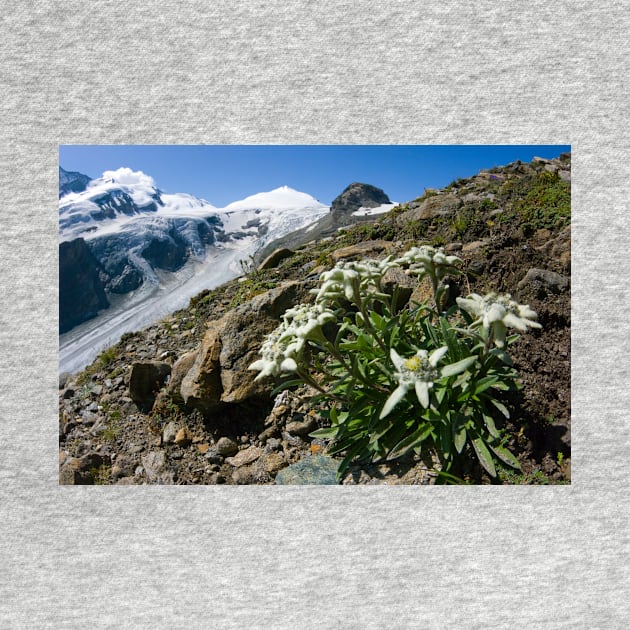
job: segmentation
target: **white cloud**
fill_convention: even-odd
[[[147,175],[141,171],[134,171],[130,168],[126,167],[122,167],[116,170],[109,170],[104,172],[101,179],[105,181],[109,181],[123,185],[129,186],[133,186],[137,185],[145,187],[155,187],[155,181],[151,176]]]

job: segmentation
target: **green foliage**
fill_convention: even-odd
[[[571,198],[570,183],[562,180],[557,174],[544,171],[527,180],[521,180],[507,184],[503,188],[512,200],[512,208],[516,216],[520,218],[527,233],[543,228],[550,229],[561,227],[569,223],[571,211]]]
[[[116,345],[107,349],[100,354],[98,358],[99,363],[101,368],[105,368],[113,361],[118,357],[118,349]]]
[[[266,280],[257,276],[256,277],[248,278],[243,281],[239,284],[233,297],[232,298],[228,307],[230,309],[234,308],[248,301],[254,297],[276,287],[278,282],[271,280]]]
[[[539,467],[535,467],[530,471],[526,473],[521,471],[516,471],[504,466],[498,466],[498,477],[502,482],[513,485],[549,485],[549,479]]]
[[[121,433],[122,427],[120,423],[121,415],[117,409],[109,413],[109,421],[107,427],[102,431],[101,435],[102,439],[108,442],[114,442],[118,437]]]
[[[94,485],[109,485],[111,478],[111,466],[102,465],[99,467],[90,468],[89,473],[92,478]]]
[[[505,421],[511,416],[503,393],[518,388],[516,371],[506,350],[518,336],[505,336],[506,325],[522,330],[540,326],[533,321],[533,311],[512,301],[508,296],[469,296],[447,311],[440,310],[444,276],[455,272],[459,259],[427,246],[413,249],[398,260],[341,263],[322,276],[314,305],[301,305],[286,312],[282,325],[268,337],[261,351],[262,359],[249,366],[261,372],[257,378],[291,372],[297,377],[284,385],[308,384],[320,393],[311,401],[330,424],[310,436],[330,440],[329,453],[342,455],[340,476],[352,462],[369,462],[398,458],[407,454],[433,452],[440,459],[443,481],[451,483],[464,460],[474,458],[493,477],[497,477],[497,462],[520,469],[519,461],[506,447]],[[396,296],[383,293],[380,282],[387,269],[397,266],[410,266],[409,272],[431,279],[435,301],[396,310]]]

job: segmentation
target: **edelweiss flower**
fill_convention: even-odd
[[[427,350],[418,350],[416,355],[404,360],[393,348],[390,352],[391,359],[398,372],[394,375],[399,384],[387,400],[380,415],[381,419],[387,416],[404,397],[411,388],[415,389],[418,400],[423,407],[427,408],[429,404],[429,390],[440,376],[437,366],[438,361],[446,354],[448,348],[444,346],[436,350],[429,356]]]
[[[316,339],[322,337],[321,327],[327,322],[335,320],[335,314],[321,303],[312,305],[300,304],[293,308],[286,311],[283,317],[286,329],[281,339],[293,337],[295,340],[295,352],[300,353],[307,339]]]
[[[393,262],[403,266],[417,265],[417,269],[410,269],[409,273],[413,273],[422,274],[427,273],[431,276],[439,280],[449,271],[453,269],[456,262],[461,262],[461,259],[456,256],[447,256],[441,248],[436,249],[430,246],[422,246],[418,247],[414,247]]]
[[[320,277],[322,284],[319,290],[314,291],[317,295],[316,302],[320,303],[333,302],[344,298],[350,301],[356,301],[360,298],[379,293],[380,280],[388,269],[397,265],[390,257],[382,261],[369,260],[361,261],[339,262],[332,270],[322,273]]]
[[[502,348],[505,344],[506,330],[508,326],[524,332],[529,328],[543,328],[540,324],[534,320],[538,315],[527,305],[521,305],[511,299],[511,294],[499,295],[491,293],[483,297],[477,294],[472,294],[466,298],[457,298],[458,305],[464,310],[478,318],[472,325],[482,325],[486,332],[492,330],[496,346]]]
[[[248,369],[261,371],[255,379],[256,381],[266,376],[277,376],[284,372],[295,372],[298,366],[294,358],[297,352],[297,344],[294,338],[293,331],[284,323],[270,333],[267,337],[262,345],[260,352],[262,358],[251,364]]]

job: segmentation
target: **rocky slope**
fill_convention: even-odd
[[[332,202],[329,212],[305,229],[291,232],[262,248],[255,258],[260,261],[280,247],[285,248],[297,248],[312,240],[335,236],[340,228],[362,222],[373,222],[373,216],[390,210],[397,204],[392,204],[386,193],[381,189],[368,184],[354,182],[345,188]]]
[[[284,253],[247,276],[192,298],[188,307],[141,331],[128,334],[77,377],[60,376],[60,483],[142,484],[147,483],[210,484],[335,483],[336,460],[325,455],[326,443],[308,436],[324,422],[316,409],[308,405],[311,392],[305,389],[273,395],[273,383],[252,380],[256,376],[245,368],[255,359],[262,340],[288,306],[302,299],[317,281],[320,273],[338,260],[385,256],[427,242],[462,257],[465,277],[453,280],[461,293],[495,291],[508,292],[537,311],[542,330],[523,335],[511,352],[525,388],[513,400],[517,410],[508,423],[509,446],[522,463],[522,473],[502,469],[498,480],[490,480],[479,466],[470,465],[463,478],[470,483],[567,483],[570,479],[571,444],[570,433],[570,153],[551,160],[536,159],[530,164],[516,163],[483,172],[399,206],[379,218]],[[402,484],[435,483],[432,461],[412,458],[351,468],[342,479],[343,484]]]

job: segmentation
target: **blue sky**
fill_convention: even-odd
[[[484,169],[505,165],[516,160],[528,162],[535,156],[551,158],[570,150],[570,145],[197,145],[59,145],[60,166],[69,171],[78,171],[96,179],[105,171],[125,167],[142,171],[154,179],[158,188],[167,193],[188,193],[204,199],[218,208],[255,193],[268,191],[284,185],[309,194],[328,205],[351,182],[368,183],[383,189],[392,201],[405,202],[420,196],[426,188],[440,188],[460,177],[469,177]]]

